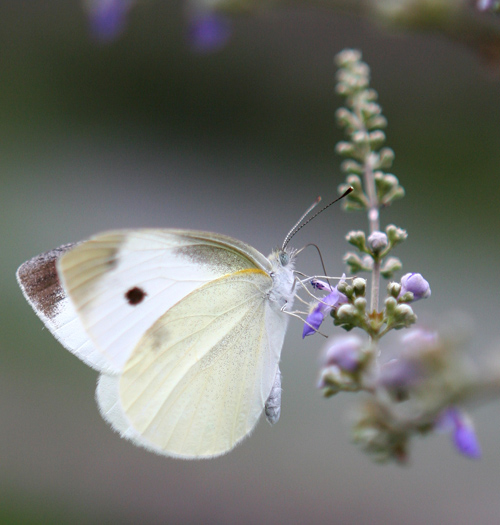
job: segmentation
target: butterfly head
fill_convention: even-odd
[[[268,258],[271,263],[274,271],[286,268],[288,270],[293,270],[295,261],[296,250],[288,248],[284,250],[280,248],[277,248],[270,254]]]

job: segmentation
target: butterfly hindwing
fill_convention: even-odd
[[[270,276],[260,270],[244,270],[215,280],[194,291],[160,318],[147,332],[134,350],[119,378],[101,377],[97,397],[103,415],[123,436],[157,452],[180,457],[212,457],[229,451],[252,430],[262,412],[275,378],[286,324],[286,320],[270,309],[266,296],[272,284]],[[268,335],[269,322],[273,325],[273,334]]]

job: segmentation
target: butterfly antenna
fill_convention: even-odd
[[[321,200],[320,195],[301,217],[289,232],[286,236],[282,246],[282,250],[284,251],[287,245],[293,236],[301,229],[312,220],[332,205],[348,195],[350,193],[354,190],[350,186],[342,195],[334,200],[317,212],[305,222],[301,223],[310,212],[318,205]]]

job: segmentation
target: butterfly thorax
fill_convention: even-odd
[[[271,306],[277,310],[281,310],[284,306],[287,311],[292,307],[295,295],[295,278],[293,270],[294,268],[294,256],[293,252],[288,252],[280,250],[274,250],[268,258],[271,264],[271,268],[270,275],[273,280],[273,286],[269,294],[269,299]]]

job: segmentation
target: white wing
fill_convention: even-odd
[[[142,338],[125,365],[121,376],[101,376],[97,391],[97,399],[103,416],[125,437],[158,453],[187,458],[213,457],[229,451],[253,429],[270,394],[277,372],[279,359],[287,322],[286,316],[270,308],[268,296],[273,281],[266,272],[258,269],[240,271],[212,281],[191,293],[161,316]]]
[[[26,262],[19,267],[16,275],[23,294],[36,313],[50,331],[62,345],[90,366],[99,371],[108,373],[116,371],[102,353],[97,350],[84,329],[76,311],[61,285],[56,269],[56,263],[62,255],[77,245],[75,244],[67,244],[38,256]]]
[[[96,346],[116,370],[121,370],[131,353],[145,333],[166,311],[194,290],[212,280],[237,271],[250,268],[270,271],[270,263],[262,254],[245,244],[221,235],[181,230],[125,230],[101,234],[77,246],[62,257],[59,262],[59,272],[62,278],[64,288],[74,304],[85,329]]]

